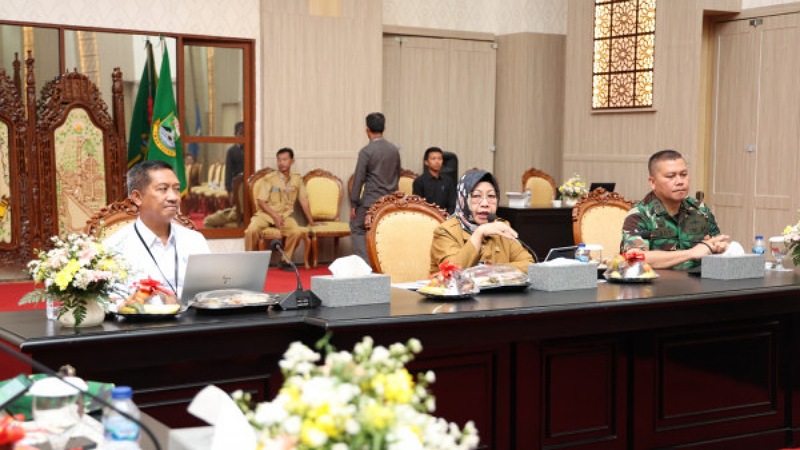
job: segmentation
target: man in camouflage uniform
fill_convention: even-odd
[[[648,181],[652,190],[636,205],[630,210],[624,222],[622,244],[623,248],[638,244],[644,247],[646,261],[654,268],[688,269],[699,265],[701,257],[705,255],[725,252],[729,243],[729,237],[721,234],[713,215],[705,205],[688,196],[690,189],[690,181],[686,163],[681,154],[673,150],[663,150],[652,155],[648,163],[649,175]]]
[[[259,234],[262,229],[269,227],[278,228],[285,239],[285,253],[291,257],[301,239],[308,234],[308,228],[299,226],[293,215],[295,203],[299,202],[310,226],[315,224],[310,213],[306,189],[300,174],[291,172],[291,168],[294,162],[294,151],[289,148],[281,148],[276,154],[277,170],[266,175],[255,194],[258,208],[245,232],[245,250],[255,250]],[[286,270],[291,270],[291,266],[285,261],[280,261],[280,268]]]

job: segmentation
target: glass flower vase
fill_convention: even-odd
[[[47,319],[52,321],[57,320],[58,314],[61,307],[61,301],[53,298],[47,298],[46,303],[46,313]]]

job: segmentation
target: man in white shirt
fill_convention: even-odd
[[[180,226],[173,226],[172,220],[179,214],[180,200],[180,183],[172,167],[164,161],[148,160],[137,164],[128,171],[127,178],[128,195],[139,208],[139,218],[133,223],[125,226],[104,241],[104,245],[120,253],[131,267],[128,280],[129,288],[132,283],[148,277],[161,282],[163,286],[175,292],[179,298],[182,291],[187,261],[190,254],[203,253],[210,253],[209,247],[202,233]]]

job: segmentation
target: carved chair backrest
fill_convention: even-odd
[[[43,222],[42,232],[46,236],[82,231],[86,222],[94,212],[108,204],[126,197],[125,181],[126,155],[124,115],[124,103],[122,91],[121,72],[116,68],[112,75],[113,115],[109,113],[97,87],[86,75],[74,71],[65,73],[44,85],[36,105],[38,162],[40,166],[41,209]]]
[[[19,59],[14,62],[14,79],[7,75],[4,69],[0,69],[0,265],[22,268],[33,256],[32,222],[31,181],[30,173],[37,173],[26,165],[26,160],[24,156],[27,140],[26,132],[27,128],[25,113],[19,85]]]

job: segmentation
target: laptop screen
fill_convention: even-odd
[[[574,259],[575,251],[577,248],[577,246],[571,246],[551,248],[548,253],[544,261],[548,261],[559,258]]]
[[[196,254],[189,255],[180,302],[185,305],[192,301],[197,294],[201,292],[224,289],[241,289],[259,292],[263,292],[272,251],[245,251],[243,252]]]

